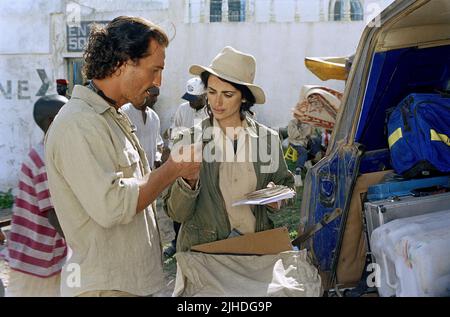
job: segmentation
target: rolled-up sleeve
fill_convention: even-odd
[[[200,191],[200,186],[198,181],[194,189],[191,189],[189,185],[182,179],[178,178],[176,182],[171,186],[167,194],[164,198],[167,208],[167,213],[169,217],[178,222],[182,223],[189,219],[193,214],[195,209],[196,201]]]
[[[73,122],[69,124],[62,134],[58,138],[58,144],[54,148],[54,157],[56,166],[82,207],[93,220],[103,227],[108,228],[118,224],[126,224],[132,221],[135,215],[139,192],[139,180],[133,177],[125,178],[123,173],[120,169],[120,165],[114,145],[111,141],[110,132],[106,123],[101,124],[97,121],[90,125],[86,117],[87,120],[82,123]]]

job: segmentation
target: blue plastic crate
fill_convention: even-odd
[[[404,196],[411,195],[414,189],[436,186],[450,187],[450,176],[439,176],[441,177],[423,178],[419,179],[399,180],[391,180],[387,182],[374,185],[368,187],[368,191],[367,198],[369,201],[373,201],[385,199],[396,196]]]

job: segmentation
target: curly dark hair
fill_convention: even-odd
[[[88,42],[84,54],[85,64],[83,68],[84,75],[89,79],[102,79],[111,75],[124,63],[129,60],[136,62],[140,59],[149,55],[148,48],[150,39],[155,39],[161,46],[168,47],[169,40],[166,34],[160,27],[145,19],[137,17],[119,16],[105,26],[101,26],[97,24],[92,24]]]
[[[247,86],[235,83],[232,82],[219,77],[221,81],[227,82],[241,92],[242,96],[246,101],[241,103],[240,112],[240,120],[244,120],[247,112],[253,116],[254,112],[250,110],[252,106],[254,106],[256,100],[254,96],[250,90]],[[200,77],[205,87],[207,87],[208,80],[211,74],[207,71],[203,71],[200,75]],[[206,110],[208,114],[212,123],[213,114],[208,103]]]

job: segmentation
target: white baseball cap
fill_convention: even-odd
[[[194,101],[199,97],[197,96],[203,95],[206,91],[205,92],[205,87],[203,83],[199,77],[195,77],[190,79],[189,79],[186,84],[186,91],[182,98],[188,101]]]

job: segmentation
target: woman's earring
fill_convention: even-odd
[[[246,103],[248,101],[245,99],[240,100],[243,102],[241,103]]]

